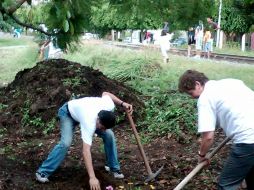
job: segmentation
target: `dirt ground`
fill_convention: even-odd
[[[79,128],[76,128],[74,141],[65,160],[61,166],[50,178],[50,182],[46,184],[41,184],[35,181],[35,171],[48,154],[51,149],[59,140],[59,127],[56,117],[57,110],[63,103],[75,96],[100,96],[103,91],[108,91],[118,96],[122,99],[133,104],[135,112],[134,117],[136,122],[143,119],[144,104],[139,98],[139,93],[119,82],[108,78],[99,71],[79,64],[60,59],[40,62],[32,69],[27,69],[18,73],[14,81],[6,87],[0,89],[0,185],[0,189],[59,189],[82,190],[89,189],[89,179],[82,160],[81,149],[82,142],[81,141]],[[189,136],[183,141],[175,138],[169,134],[166,136],[153,139],[150,143],[143,145],[153,172],[155,172],[164,164],[164,168],[156,180],[148,184],[143,183],[147,176],[143,160],[140,154],[130,126],[121,108],[117,108],[118,120],[118,126],[114,129],[117,140],[119,158],[121,165],[121,169],[125,176],[124,180],[115,180],[112,175],[104,170],[104,161],[103,144],[100,138],[95,137],[92,149],[93,162],[96,175],[100,181],[102,190],[105,190],[109,185],[116,189],[136,190],[161,189],[173,189],[197,164],[198,137],[194,136]],[[210,165],[204,169],[188,183],[185,189],[206,190],[216,189],[216,184],[217,178],[227,155],[229,144],[219,152],[219,154],[215,156]],[[215,146],[225,138],[219,131],[216,140]]]

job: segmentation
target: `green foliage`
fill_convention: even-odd
[[[8,17],[7,16],[3,17],[3,16],[0,11],[0,30],[2,30],[4,32],[12,32],[12,27],[16,27],[18,26],[17,24],[12,21],[14,20],[12,20]]]
[[[234,7],[229,6],[225,6],[223,9],[222,18],[221,26],[226,33],[236,32],[237,33],[244,33],[248,30],[248,26],[245,21],[245,19],[241,13]]]
[[[156,1],[150,0],[136,1],[132,0],[124,1],[114,1],[110,0],[109,6],[106,10],[102,11],[104,13],[98,15],[96,19],[104,21],[103,16],[107,15],[106,16],[106,23],[112,23],[116,24],[114,29],[122,29],[122,25],[129,29],[157,29],[162,27],[164,21],[170,21],[170,30],[181,30],[186,29],[190,26],[196,25],[200,20],[205,21],[207,17],[213,15],[216,9],[216,5],[214,1],[206,0],[194,0],[176,1],[172,0],[164,1]],[[109,11],[111,15],[108,18],[107,10],[113,10],[113,12]],[[115,23],[119,20],[119,23]]]
[[[129,1],[118,3],[120,2],[112,2],[104,1],[100,4],[92,7],[92,15],[91,20],[97,30],[103,29],[107,31],[111,29],[121,30],[128,29],[148,29],[159,28],[163,22],[163,18],[154,12],[156,10],[151,7],[148,11],[145,2],[147,1]]]
[[[21,125],[24,126],[28,124],[30,120],[29,110],[30,106],[30,104],[31,104],[29,100],[26,100],[24,103],[24,107],[21,108],[21,112],[23,116],[21,121]]]
[[[226,44],[227,47],[230,48],[235,48],[240,49],[240,44],[238,42],[228,41]]]
[[[0,104],[0,111],[2,111],[9,106],[1,103]]]
[[[56,119],[54,118],[49,122],[47,123],[45,129],[43,131],[44,136],[45,135],[51,133],[52,132],[56,125]]]
[[[71,86],[75,87],[80,85],[81,83],[80,79],[81,81],[81,79],[77,77],[73,78],[67,78],[62,80],[65,87],[66,86]]]
[[[40,118],[42,117],[32,117],[29,122],[29,124],[37,127],[44,127],[44,123],[42,119]]]
[[[221,28],[227,33],[232,33],[232,32],[241,34],[249,32],[251,27],[254,23],[253,24],[254,16],[254,2],[249,0],[240,1],[238,0],[227,0],[223,2],[222,13],[222,17]]]
[[[46,20],[46,25],[51,32],[57,32],[56,36],[58,44],[60,48],[64,49],[68,47],[73,47],[73,42],[79,43],[79,37],[84,31],[86,26],[88,26],[90,15],[90,13],[91,1],[75,0],[63,0],[65,1],[59,0],[54,0],[47,4],[47,10],[49,10],[47,19]]]
[[[39,27],[39,24],[45,23],[46,21],[48,10],[49,12],[48,8],[45,3],[41,3],[43,4],[39,4],[36,6],[23,6],[15,12],[15,13],[21,21],[25,23],[32,24],[37,27]]]
[[[205,23],[206,22],[206,18],[209,17],[214,14],[214,12],[216,9],[216,3],[212,0],[184,0],[186,1],[181,1],[173,2],[172,5],[169,5],[170,9],[170,14],[171,12],[169,19],[172,24],[172,28],[180,30],[185,30],[189,28],[190,26],[194,26],[198,24],[200,20],[204,22]]]
[[[153,96],[152,98],[145,102],[146,106],[146,111],[145,109],[146,116],[146,120],[141,124],[147,126],[146,131],[152,136],[163,136],[168,133],[172,133],[178,136],[182,131],[186,131],[194,133],[195,132],[196,118],[195,101],[191,100],[185,96],[176,92],[168,93],[161,94],[157,96]]]
[[[30,110],[31,102],[28,100],[27,99],[24,103],[23,107],[21,108],[21,112],[23,116],[21,120],[21,124],[23,127],[27,126],[32,125],[36,127],[44,127],[44,123],[42,119],[40,118],[42,117],[31,116],[29,112],[30,112]]]
[[[113,78],[123,82],[125,81],[138,79],[142,79],[149,78],[154,75],[154,73],[160,69],[160,66],[156,64],[150,62],[140,58],[135,58],[137,59],[132,59],[124,61],[125,62],[119,62],[116,60],[111,60],[113,61],[109,64],[113,66],[116,65],[121,66],[119,65],[123,64],[123,66],[121,70],[114,70],[108,73],[111,78]]]

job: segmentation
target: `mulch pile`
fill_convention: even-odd
[[[6,127],[10,126],[15,129],[20,128],[21,124],[26,125],[30,125],[24,117],[24,114],[28,115],[32,118],[41,118],[42,122],[47,123],[56,117],[57,111],[61,105],[72,98],[82,96],[101,96],[102,92],[105,91],[111,92],[125,101],[133,104],[136,110],[142,111],[144,104],[139,100],[135,94],[136,92],[117,81],[108,78],[99,71],[76,63],[61,59],[53,60],[40,62],[34,67],[31,69],[25,69],[17,74],[14,81],[5,88],[0,89],[0,94],[1,96],[0,103],[4,108],[0,116],[0,125]],[[135,116],[142,115],[138,111]],[[119,109],[118,113],[122,113],[123,110]]]

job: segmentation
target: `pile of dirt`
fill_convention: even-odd
[[[136,116],[140,115],[144,106],[144,104],[139,100],[134,91],[123,84],[108,78],[99,71],[76,63],[61,59],[52,60],[41,62],[31,69],[25,69],[17,74],[14,81],[9,85],[7,87],[0,90],[1,99],[0,104],[4,107],[3,112],[0,116],[0,125],[10,127],[16,130],[22,126],[47,125],[56,116],[57,110],[63,103],[73,98],[84,96],[101,96],[102,92],[105,91],[111,92],[123,100],[134,105],[134,109],[140,112],[135,112]],[[118,113],[122,113],[123,110],[119,109]]]

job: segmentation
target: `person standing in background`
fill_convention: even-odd
[[[161,33],[161,35],[159,39],[159,43],[161,51],[163,58],[164,63],[168,63],[169,61],[168,52],[170,48],[170,35],[165,31],[167,30],[162,30]]]
[[[194,40],[195,36],[195,35],[193,27],[190,27],[187,34],[188,38],[188,47],[187,56],[190,57],[191,55],[191,51],[192,47],[195,43],[195,38]]]
[[[199,25],[196,27],[195,32],[195,40],[196,54],[195,58],[200,58],[201,56],[202,47],[203,43],[203,39],[204,31],[202,22],[199,22]]]
[[[210,31],[211,35],[210,39],[211,45],[211,51],[213,51],[213,43],[215,35],[214,32],[215,30],[219,29],[219,27],[217,23],[213,21],[210,17],[207,18],[207,22],[209,25],[209,27],[208,27]]]
[[[212,41],[211,37],[211,33],[210,31],[206,29],[205,32],[204,39],[203,37],[204,50],[206,54],[205,56],[209,59],[210,59],[211,51]]]

